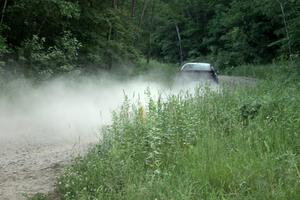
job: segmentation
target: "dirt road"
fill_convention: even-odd
[[[26,199],[26,197],[36,193],[47,193],[53,191],[56,178],[60,173],[62,168],[70,162],[74,156],[76,156],[86,151],[88,144],[73,144],[75,145],[67,144],[42,144],[30,145],[22,144],[24,145],[16,148],[5,148],[1,147],[0,162],[0,200],[13,200]]]

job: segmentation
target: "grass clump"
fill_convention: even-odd
[[[171,96],[165,101],[149,97],[147,107],[137,104],[132,105],[126,98],[121,110],[113,114],[113,124],[103,130],[104,137],[102,142],[91,150],[86,156],[78,159],[60,178],[58,184],[59,191],[62,199],[171,199],[300,199],[300,139],[299,135],[300,125],[300,99],[299,80],[296,76],[291,79],[283,73],[279,76],[273,76],[272,80],[263,80],[255,87],[231,89],[224,88],[222,93],[208,92],[204,97],[197,89],[194,94],[186,93]]]

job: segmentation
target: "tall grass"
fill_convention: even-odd
[[[254,77],[259,79],[270,80],[281,78],[287,79],[291,80],[291,77],[295,78],[295,74],[298,78],[300,74],[300,61],[295,62],[297,63],[286,63],[286,62],[270,64],[266,65],[246,65],[230,68],[226,68],[223,72],[224,74],[231,75],[239,76]]]
[[[62,199],[128,199],[132,200],[149,199],[260,199],[300,199],[300,101],[299,78],[289,79],[290,75],[283,72],[280,76],[274,75],[271,80],[263,80],[255,87],[244,87],[233,90],[224,88],[222,93],[209,92],[204,96],[197,90],[194,94],[186,93],[171,96],[165,101],[149,97],[147,106],[132,104],[126,99],[121,109],[113,114],[113,124],[102,131],[105,138],[85,156],[77,159],[73,165],[68,168],[58,181],[58,188]]]

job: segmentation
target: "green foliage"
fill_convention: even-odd
[[[165,61],[179,61],[179,49],[177,43],[177,38],[174,26],[174,22],[178,23],[181,30],[182,42],[185,60],[204,61],[208,61],[213,63],[221,69],[228,67],[249,63],[264,63],[269,62],[273,59],[281,56],[287,59],[289,55],[288,45],[291,44],[292,48],[292,54],[298,55],[299,47],[297,37],[299,34],[298,28],[299,5],[298,1],[283,1],[285,15],[282,14],[280,4],[276,1],[262,0],[248,1],[243,0],[219,1],[215,0],[207,1],[182,1],[178,2],[174,1],[168,5],[168,9],[163,10],[160,19],[162,25],[157,27],[156,36],[155,55]],[[290,35],[290,39],[287,38],[286,27]],[[284,16],[287,22],[287,28],[284,24]]]
[[[241,113],[241,118],[245,125],[248,125],[250,120],[252,120],[257,116],[260,109],[262,105],[260,103],[254,102],[255,103],[247,104],[243,105],[240,109]]]
[[[138,67],[140,59],[153,59],[168,63],[177,63],[181,62],[180,46],[182,49],[183,61],[193,61],[210,62],[220,69],[247,64],[262,64],[269,63],[275,60],[295,60],[299,58],[300,48],[300,2],[295,0],[230,0],[226,1],[218,0],[172,0],[168,1],[160,0],[147,0],[143,1],[131,0],[114,1],[110,0],[80,0],[76,1],[70,0],[17,0],[8,2],[6,7],[0,6],[4,11],[0,34],[0,52],[5,60],[15,59],[19,49],[24,47],[33,37],[44,38],[43,48],[39,49],[40,53],[48,55],[49,48],[53,46],[53,57],[60,57],[60,61],[64,60],[61,50],[57,43],[65,32],[70,33],[70,43],[81,43],[77,59],[73,59],[82,70],[92,72],[100,68],[109,69],[123,67],[129,64]],[[41,67],[42,71],[47,71],[53,74],[60,73],[60,70],[52,70],[53,66]],[[58,66],[66,71],[74,69],[67,61],[65,68]],[[178,35],[176,26],[180,29]],[[52,65],[63,65],[55,63]]]
[[[138,31],[136,26],[130,17],[128,10],[124,9],[118,9],[108,8],[106,2],[102,2],[96,1],[91,5],[85,1],[79,4],[83,6],[81,16],[73,31],[80,41],[84,41],[80,52],[86,56],[80,62],[91,64],[98,67],[111,69],[112,65],[126,64],[131,62],[136,63],[139,56],[139,52],[137,48],[135,48],[134,43],[137,37]]]
[[[0,35],[0,54],[8,52],[7,51],[7,46],[4,38]]]
[[[298,56],[299,59],[300,51],[300,39],[299,41],[300,35],[300,3],[299,3],[293,8],[294,12],[293,14],[294,16],[290,21],[290,25],[291,39],[292,47],[296,58]]]
[[[69,26],[71,25],[71,20],[79,17],[80,13],[80,9],[77,4],[70,1],[60,0],[19,0],[12,4],[7,7],[6,25],[10,28],[6,34],[9,44],[14,46],[18,46],[26,40],[31,39],[33,35],[37,35],[40,37],[44,37],[52,40],[52,41],[64,31],[67,31]]]
[[[1,88],[3,84],[4,86],[5,81],[4,76],[5,78],[5,70],[3,68],[5,65],[5,63],[1,61],[0,62],[0,86]]]
[[[7,45],[6,40],[2,35],[3,31],[4,28],[0,25],[0,59],[2,56],[2,54],[7,53],[8,53],[8,49]]]
[[[34,35],[32,39],[24,42],[23,46],[20,50],[20,59],[26,64],[29,69],[30,73],[34,73],[34,75],[37,75],[44,79],[50,78],[52,74],[57,73],[55,74],[72,71],[76,66],[76,62],[78,54],[78,51],[81,45],[77,39],[72,37],[72,35],[68,32],[63,33],[65,34],[55,40],[55,45],[47,48],[45,44],[47,39],[43,38],[39,38],[38,36]]]
[[[291,75],[282,70],[280,75],[274,74],[272,80],[260,81],[256,87],[244,87],[233,90],[224,88],[221,94],[207,91],[205,97],[201,90],[196,90],[194,94],[187,93],[171,96],[164,100],[160,97],[154,100],[149,92],[148,104],[144,106],[140,104],[132,104],[126,99],[120,110],[113,115],[113,124],[103,130],[103,140],[84,157],[79,158],[59,179],[58,186],[62,199],[299,199],[299,173],[300,162],[299,149],[300,108],[298,103],[300,99],[299,86],[299,78],[288,81],[281,81]]]
[[[49,199],[47,195],[42,194],[38,193],[40,194],[37,194],[30,198],[32,200],[50,200],[50,197]]]

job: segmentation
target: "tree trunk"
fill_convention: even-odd
[[[113,60],[111,51],[108,49],[106,49],[108,59],[107,66],[108,70],[111,70],[112,68]],[[108,36],[107,39],[109,46],[111,46],[110,43],[112,39],[112,35],[113,29],[111,25],[109,28]],[[107,47],[110,48],[112,47]]]
[[[136,0],[132,0],[131,3],[131,16],[132,18],[135,17],[135,10],[136,4]]]
[[[115,38],[115,35],[113,25],[111,24],[109,24],[108,36],[107,39],[109,44],[112,40],[116,39]],[[108,64],[108,70],[111,70],[113,65],[113,57],[111,49],[109,50],[105,50],[107,51],[108,61],[107,66]],[[118,0],[112,0],[112,8],[114,9],[118,9]]]
[[[116,9],[118,8],[118,0],[112,0],[112,7]]]
[[[183,64],[183,57],[182,42],[179,28],[177,24],[175,24],[175,26],[177,34],[179,46],[179,49],[180,53],[179,51],[180,55],[180,64]]]
[[[291,62],[293,60],[292,57],[292,50],[290,36],[288,28],[287,19],[286,21],[286,16],[283,4],[281,4],[283,3],[279,0],[276,1],[279,3],[281,9],[283,21],[285,28],[286,35],[288,42],[289,60],[290,58]]]
[[[147,63],[149,64],[151,56],[152,46],[152,32],[154,27],[153,26],[153,21],[155,9],[155,0],[152,0],[151,18],[150,21],[150,27],[148,39],[149,39],[148,42],[149,42],[148,44],[147,59]]]
[[[4,3],[1,16],[0,25],[2,25],[4,18],[6,8],[7,4],[7,0],[5,0]]]
[[[148,1],[149,0],[144,0],[143,3],[142,13],[141,14],[139,23],[139,27],[141,27],[145,13],[146,9],[147,9]]]

